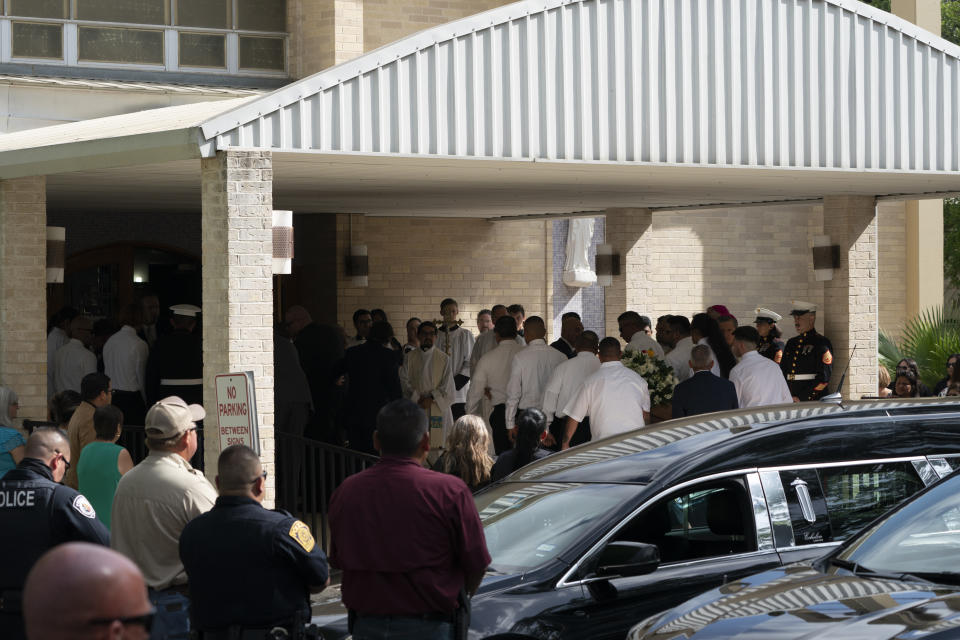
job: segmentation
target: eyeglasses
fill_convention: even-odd
[[[148,613],[137,616],[106,618],[93,619],[89,621],[87,625],[94,625],[111,624],[116,621],[120,622],[124,625],[139,625],[144,627],[147,631],[151,630],[156,613],[156,609],[152,607]]]
[[[253,483],[262,478],[266,480],[268,476],[268,473],[265,469],[261,474],[249,482]]]
[[[57,450],[55,450],[55,454],[56,452],[60,457],[65,466],[65,470],[69,470],[71,466],[71,464],[66,458],[63,453]]]

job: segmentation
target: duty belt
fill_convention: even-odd
[[[160,379],[160,386],[184,386],[203,385],[203,378],[199,379]]]
[[[799,381],[816,380],[816,374],[787,374],[787,381]]]

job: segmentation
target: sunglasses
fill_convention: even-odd
[[[55,453],[59,454],[61,458],[61,459],[65,466],[65,470],[69,470],[71,466],[71,464],[60,451],[55,450]]]

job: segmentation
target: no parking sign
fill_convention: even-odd
[[[218,431],[221,452],[230,445],[240,444],[249,446],[260,455],[255,390],[253,371],[216,375],[216,388]]]

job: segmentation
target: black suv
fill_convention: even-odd
[[[581,446],[531,464],[475,496],[493,563],[472,603],[471,638],[622,639],[634,622],[679,604],[694,595],[748,575],[823,554],[888,509],[946,475],[960,462],[960,402],[938,399],[855,402],[843,405],[809,403],[726,412],[669,421]],[[326,639],[346,636],[344,610],[329,616],[324,606],[313,609]],[[325,600],[337,599],[333,588]]]

